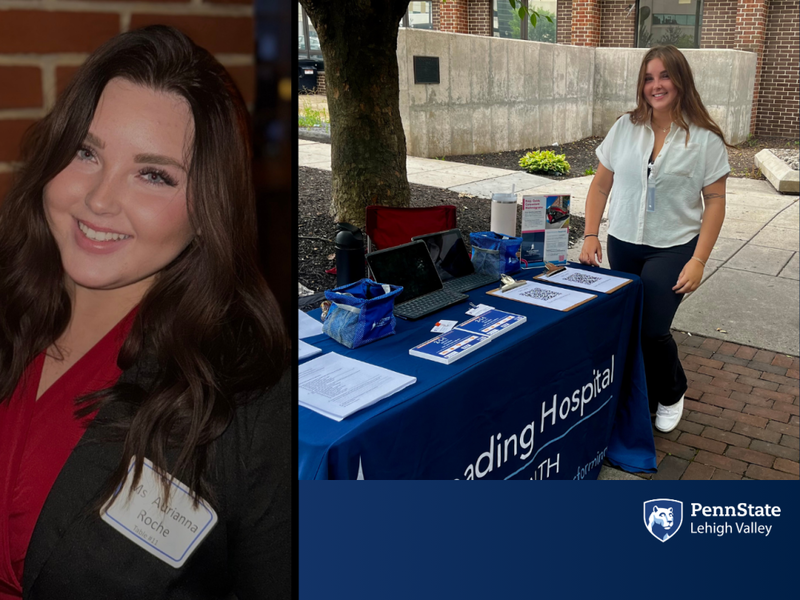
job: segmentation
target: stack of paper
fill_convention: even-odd
[[[322,323],[300,310],[298,310],[298,336],[300,340],[308,337],[312,337],[323,333],[322,328]]]
[[[446,364],[450,364],[455,361],[488,343],[494,338],[526,322],[527,317],[492,309],[457,325],[452,331],[443,334],[425,342],[409,350],[410,355]]]
[[[311,337],[322,334],[322,323],[311,317],[302,311],[298,310],[298,360],[303,360],[320,353],[320,349],[312,345],[302,341],[304,338]]]
[[[596,270],[567,267],[552,276],[545,273],[536,276],[534,279],[576,287],[604,293],[611,293],[630,283],[631,279],[608,275]]]
[[[491,341],[491,336],[462,331],[457,328],[423,343],[409,350],[410,355],[446,364],[450,364]]]
[[[487,292],[487,294],[538,306],[563,311],[567,311],[597,297],[595,295],[579,292],[542,284],[535,281],[525,281],[523,285],[504,292],[499,289]]]
[[[526,322],[526,316],[509,313],[500,310],[492,309],[470,319],[456,326],[459,330],[472,332],[495,337],[504,333]]]
[[[300,365],[298,371],[299,404],[324,416],[339,421],[352,414],[400,391],[416,382],[416,378],[408,376],[347,357],[332,352]]]
[[[298,340],[299,345],[298,348],[298,360],[303,360],[315,355],[321,353],[321,349],[318,348],[301,340]]]

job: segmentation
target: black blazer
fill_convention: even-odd
[[[216,442],[217,450],[211,478],[217,493],[218,523],[180,569],[173,568],[125,538],[89,510],[121,456],[121,444],[100,443],[102,431],[90,426],[68,459],[47,498],[32,535],[24,567],[23,598],[47,600],[236,599],[287,598],[291,596],[292,551],[291,544],[291,381],[288,372],[270,391],[239,407],[230,425]],[[143,369],[124,372],[120,380],[142,384],[148,379]],[[113,405],[102,408],[95,421],[112,415],[117,408]]]

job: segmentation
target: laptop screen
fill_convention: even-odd
[[[447,231],[418,236],[412,239],[424,241],[432,258],[442,282],[474,273],[474,268],[459,229],[453,229]]]
[[[442,284],[431,259],[425,243],[419,241],[374,252],[367,255],[367,261],[376,281],[383,284],[390,284],[403,286],[403,291],[396,299],[395,303],[398,304],[442,288]]]

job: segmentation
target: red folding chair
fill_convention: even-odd
[[[365,232],[368,237],[368,252],[377,249],[384,249],[410,242],[412,237],[456,228],[456,207],[452,205],[444,205],[432,207],[406,208],[400,208],[372,205],[366,207],[366,219]]]

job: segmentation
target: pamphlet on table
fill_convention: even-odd
[[[566,267],[561,271],[552,275],[545,273],[535,276],[534,279],[541,281],[545,281],[573,287],[581,288],[603,293],[612,293],[625,285],[629,284],[632,280],[627,278],[612,276],[593,270]]]
[[[561,311],[568,311],[596,297],[596,295],[559,288],[543,284],[536,281],[527,281],[522,285],[504,292],[499,289],[486,292],[491,295],[525,303]]]
[[[415,383],[415,378],[331,352],[298,366],[298,382],[299,404],[335,421],[339,421],[398,392]]]
[[[321,349],[318,348],[302,340],[298,340],[298,360],[303,360],[315,355],[321,353]]]
[[[302,339],[322,334],[322,323],[298,309],[298,338]]]
[[[456,326],[453,330],[425,342],[409,350],[410,355],[446,364],[450,364],[462,357],[487,344],[494,338],[526,322],[526,317],[493,309],[491,309]]]
[[[569,236],[570,194],[560,195],[524,195],[522,201],[522,219],[521,228],[522,244],[520,248],[520,261],[523,269],[540,268],[547,262],[555,264],[566,264]]]

